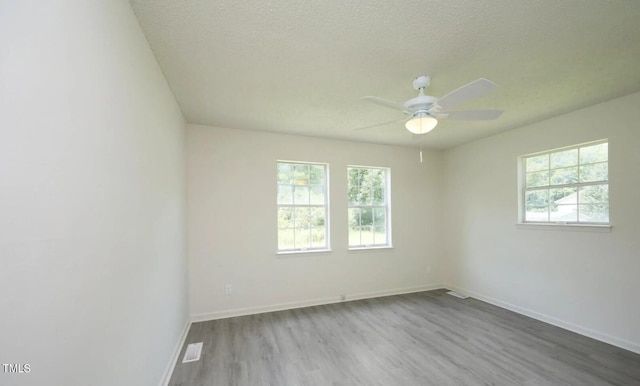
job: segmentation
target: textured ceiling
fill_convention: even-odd
[[[618,97],[640,91],[640,0],[547,0],[355,1],[333,0],[316,1],[156,0],[132,0],[133,8],[188,122],[223,127],[293,133],[389,144],[422,145],[432,148],[446,148]],[[433,132],[420,136],[411,136],[401,122],[366,130],[353,129],[401,118],[401,114],[360,99],[364,95],[375,95],[401,103],[417,94],[411,85],[412,79],[424,73],[433,77],[426,94],[439,96],[482,76],[499,84],[497,90],[458,109],[492,108],[506,110],[499,120],[484,122],[441,121]]]

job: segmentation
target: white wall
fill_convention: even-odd
[[[191,309],[195,321],[280,308],[337,301],[342,293],[349,298],[423,289],[439,284],[437,260],[440,255],[440,214],[441,156],[438,152],[425,153],[424,164],[419,163],[418,150],[414,149],[339,141],[307,137],[188,125],[188,212]],[[291,160],[329,163],[330,193],[331,252],[288,255],[277,255],[276,208],[276,160]],[[348,164],[391,167],[393,249],[347,252],[347,187],[346,168]],[[234,294],[224,296],[223,285],[233,284]]]
[[[158,385],[188,318],[185,218],[184,148],[185,122],[127,1],[8,1],[0,2],[0,363],[31,364],[29,374],[5,374],[0,370],[0,385]]]
[[[640,271],[640,98],[638,93],[455,148],[446,152],[444,161],[446,242],[444,260],[447,264],[445,282],[479,297],[600,339],[640,352],[640,282],[637,277]],[[553,229],[535,230],[517,226],[517,156],[595,140],[609,138],[610,206],[611,232],[584,232]]]

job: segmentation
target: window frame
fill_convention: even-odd
[[[294,254],[320,252],[326,252],[331,251],[330,246],[330,227],[329,218],[330,214],[329,181],[329,164],[320,162],[299,161],[289,160],[276,160],[276,179],[276,248],[277,254]],[[295,219],[293,224],[294,239],[294,248],[286,249],[280,249],[280,236],[279,231],[282,229],[291,229],[289,228],[280,228],[278,223],[279,219],[279,212],[281,208],[292,208],[295,213],[295,208],[302,208],[324,208],[324,223],[325,245],[320,247],[313,247],[312,242],[309,248],[295,248],[295,240],[296,232]],[[323,186],[324,204],[311,204],[311,197],[308,204],[295,205],[295,193],[292,188],[292,204],[281,204],[279,201],[279,187],[282,185],[288,185],[292,187],[300,185],[295,183],[285,184],[280,184],[278,173],[280,164],[298,165],[321,166],[324,170],[324,184],[320,185]],[[308,182],[304,185],[314,186]],[[309,227],[310,233],[313,227]]]
[[[346,198],[347,210],[347,242],[348,250],[354,251],[358,250],[383,249],[388,248],[393,248],[392,239],[392,225],[391,196],[391,169],[388,167],[359,165],[347,165],[346,171],[347,183],[347,194]],[[349,223],[349,209],[353,208],[371,208],[373,214],[373,209],[378,209],[383,208],[385,212],[385,223],[386,243],[382,244],[367,244],[351,245],[349,238],[351,230]],[[383,205],[374,205],[373,203],[369,205],[355,204],[349,204],[349,192],[352,186],[349,177],[350,169],[369,169],[384,170],[384,187],[383,192],[385,200]],[[375,222],[374,224],[374,233],[375,235]]]
[[[580,189],[585,187],[594,186],[606,186],[608,192],[610,183],[609,172],[609,155],[608,148],[609,140],[606,138],[598,140],[578,144],[524,155],[518,158],[518,225],[525,226],[531,226],[535,228],[539,226],[557,226],[575,229],[584,228],[611,228],[611,215],[609,210],[609,217],[607,222],[587,221],[580,221]],[[531,220],[526,220],[526,206],[527,208],[526,196],[528,192],[550,190],[564,188],[575,188],[577,193],[575,206],[576,208],[576,221],[555,221],[551,220],[549,208],[551,203],[547,201],[547,221]],[[552,168],[550,162],[547,168],[529,173],[543,172],[545,171],[549,172],[549,180],[547,185],[527,187],[527,159],[543,155],[548,155],[550,159],[552,154],[569,151],[577,149],[577,163],[571,166]],[[581,149],[594,146],[607,143],[607,157],[606,161],[602,161],[585,163],[580,161],[580,153]],[[607,176],[606,180],[602,180],[582,182],[580,180],[581,167],[588,165],[595,165],[598,164],[606,164],[607,168]],[[551,172],[565,168],[573,168],[577,168],[577,181],[573,183],[556,184],[552,184],[551,179]],[[607,197],[607,205],[610,209],[610,197]]]

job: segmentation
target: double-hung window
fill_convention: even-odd
[[[604,140],[571,147],[522,156],[522,197],[521,220],[526,223],[596,224],[609,224],[608,142]]]
[[[349,247],[353,249],[391,246],[390,211],[390,172],[388,168],[349,166],[347,170],[348,174],[348,211],[349,233],[348,239]]]
[[[326,164],[278,161],[277,166],[277,194],[278,252],[288,252],[318,250],[329,250],[328,231],[328,213],[327,176],[328,172]]]

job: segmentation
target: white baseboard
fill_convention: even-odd
[[[634,352],[640,354],[640,344],[593,330],[573,323],[564,321],[545,314],[521,307],[490,297],[486,296],[454,286],[446,286],[446,288],[468,295],[471,297],[482,301],[547,323],[606,343]]]
[[[169,362],[166,367],[162,378],[161,379],[160,386],[167,386],[173,373],[174,368],[183,346],[186,340],[191,324],[191,320],[188,319],[186,322],[181,335],[178,340],[174,348],[174,351]]]
[[[242,308],[205,313],[195,314],[191,316],[192,322],[198,322],[221,319],[232,317],[293,309],[321,305],[344,302],[339,296],[330,297],[301,301],[292,302],[261,306]],[[419,292],[444,288],[443,285],[430,285],[379,291],[350,294],[346,294],[346,301],[380,297]]]

